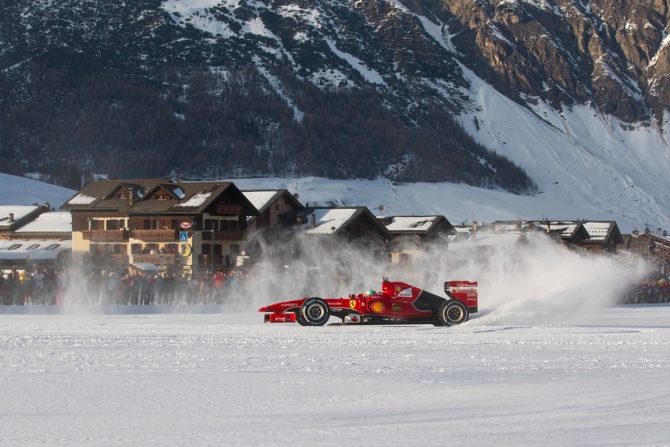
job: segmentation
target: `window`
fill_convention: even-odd
[[[399,256],[399,260],[400,264],[407,264],[411,263],[411,257],[410,255],[405,253],[401,253]]]
[[[160,221],[159,219],[154,219],[153,224],[153,229],[159,229],[161,228]]]
[[[176,219],[171,219],[171,224],[170,228],[173,229],[179,228],[178,227],[178,220]]]
[[[229,229],[228,225],[228,221],[226,220],[222,220],[220,223],[220,230],[223,231],[227,231]]]
[[[143,222],[143,229],[146,230],[150,230],[151,228],[151,220],[147,219],[144,219]]]
[[[116,220],[107,220],[106,223],[106,229],[109,230],[117,230],[118,225],[118,221]]]
[[[232,231],[237,231],[238,227],[238,222],[236,221],[230,221],[229,224],[229,229]]]
[[[281,211],[282,209],[281,203],[276,203],[275,206],[276,211]]]
[[[27,250],[34,250],[40,247],[40,244],[34,244],[30,245],[30,246],[25,249]]]
[[[128,196],[127,192],[120,192],[116,194],[116,198],[119,199],[127,199],[128,197]]]
[[[60,247],[60,244],[53,244],[49,245],[49,246],[44,249],[46,250],[54,250],[59,247]]]
[[[11,246],[7,249],[10,250],[16,250],[22,246],[22,244],[15,244]]]
[[[98,220],[92,219],[90,221],[90,229],[93,230],[98,230]]]

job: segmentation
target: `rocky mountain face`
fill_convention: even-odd
[[[0,170],[12,173],[39,171],[75,188],[83,172],[103,172],[119,177],[168,175],[173,169],[200,177],[309,174],[336,178],[385,176],[400,181],[460,181],[482,187],[500,187],[519,194],[537,191],[534,180],[507,158],[475,142],[453,119],[469,110],[472,75],[484,80],[521,105],[546,101],[557,110],[576,104],[593,104],[600,112],[630,123],[659,120],[670,101],[666,87],[670,58],[665,31],[668,17],[667,1],[581,1],[361,0],[136,0],[6,0],[0,18]]]

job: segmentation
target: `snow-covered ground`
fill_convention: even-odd
[[[480,445],[663,446],[670,437],[670,307],[663,305],[604,308],[593,314],[581,325],[531,326],[486,323],[481,317],[453,329],[428,326],[372,327],[330,326],[309,329],[295,325],[263,325],[261,314],[157,315],[0,315],[0,439],[3,446],[213,445]]]

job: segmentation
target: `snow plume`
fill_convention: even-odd
[[[440,269],[424,269],[420,283],[426,288],[440,290],[443,280],[466,280],[479,281],[479,312],[469,324],[482,325],[498,325],[502,324],[531,325],[578,324],[586,321],[602,307],[613,304],[621,299],[630,285],[642,279],[647,271],[646,265],[637,258],[627,254],[609,255],[595,255],[585,251],[575,251],[559,245],[540,235],[529,234],[529,243],[514,247],[481,247],[444,253],[438,252],[428,256],[423,263],[428,266],[444,266]]]
[[[359,293],[369,289],[379,290],[383,276],[413,284],[444,297],[443,285],[446,280],[470,280],[479,282],[479,311],[469,324],[511,324],[528,325],[579,324],[599,309],[618,302],[631,284],[642,279],[647,271],[646,266],[637,259],[627,254],[609,255],[595,255],[585,251],[574,251],[549,240],[541,235],[529,234],[528,244],[512,247],[474,247],[453,251],[453,245],[445,251],[444,245],[424,247],[424,258],[404,268],[386,263],[375,249],[375,244],[368,246],[305,235],[296,238],[290,245],[265,247],[266,259],[291,259],[283,267],[264,262],[253,268],[247,290],[238,299],[238,304],[251,303],[256,307],[273,302],[304,297],[345,297],[350,293]]]
[[[308,297],[337,298],[371,289],[378,291],[385,276],[392,281],[404,281],[444,297],[443,284],[449,280],[464,280],[477,281],[479,285],[479,311],[466,325],[511,325],[534,326],[572,324],[586,324],[605,307],[622,299],[628,287],[644,278],[648,270],[640,259],[624,253],[595,255],[585,251],[576,251],[557,244],[540,234],[528,234],[528,243],[512,246],[477,246],[469,242],[434,245],[422,244],[423,256],[412,255],[412,262],[406,265],[388,264],[379,243],[367,243],[360,240],[350,242],[336,237],[304,234],[292,237],[284,243],[266,244],[263,240],[251,241],[263,255],[259,262],[243,274],[240,270],[221,290],[222,301],[217,306],[211,288],[200,294],[193,285],[185,285],[174,299],[175,306],[159,306],[150,310],[145,306],[132,306],[121,309],[109,309],[110,313],[160,312],[190,313],[195,312],[255,312],[259,307],[276,302]],[[86,305],[104,304],[108,279],[93,279],[82,269],[71,271],[71,287],[62,307],[65,313],[86,313]]]

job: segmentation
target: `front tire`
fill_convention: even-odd
[[[306,300],[301,307],[298,315],[307,325],[316,326],[322,326],[330,319],[330,313],[328,304],[320,298],[313,297]],[[302,325],[302,322],[298,323]]]
[[[442,304],[438,310],[438,318],[441,324],[445,326],[451,326],[458,325],[465,322],[469,319],[469,313],[465,305],[458,301],[453,300],[451,301],[447,301]]]
[[[296,319],[296,321],[299,325],[304,326],[310,326],[310,324],[306,322],[304,318],[301,315],[301,313],[299,309],[296,313],[295,311]]]

